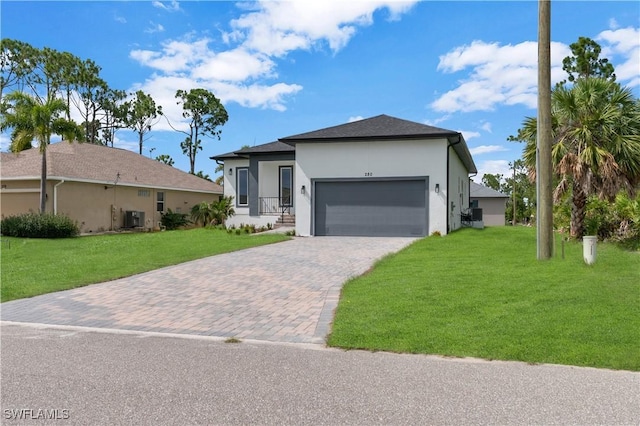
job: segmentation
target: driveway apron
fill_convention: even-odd
[[[362,274],[384,255],[400,250],[415,240],[410,238],[337,237],[317,237],[313,238],[295,238],[290,241],[209,257],[117,280],[1,304],[0,319],[7,321],[172,333],[290,342],[323,343],[329,330],[342,285],[348,279]]]

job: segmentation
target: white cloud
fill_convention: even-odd
[[[150,22],[150,27],[146,28],[143,32],[151,34],[155,33],[164,32],[165,30],[164,26],[160,24],[155,24],[154,22]]]
[[[115,15],[114,18],[115,21],[124,24],[128,23],[127,22],[126,18],[123,17],[118,15]]]
[[[247,85],[242,85],[222,83],[216,83],[213,88],[214,93],[222,100],[231,100],[245,107],[271,109],[282,111],[286,110],[285,102],[285,97],[295,94],[304,88],[296,84],[277,83],[272,85],[255,84]]]
[[[609,27],[614,30],[620,27],[616,19],[615,18],[611,18],[609,21]]]
[[[192,41],[189,36],[182,40],[170,40],[162,43],[162,51],[140,50],[134,50],[130,52],[130,57],[143,65],[150,67],[162,72],[170,74],[181,71],[186,71],[195,67],[203,61],[208,59],[213,53],[209,50],[208,45],[211,39],[205,38],[198,40]]]
[[[432,126],[436,126],[440,123],[448,120],[451,118],[451,114],[446,114],[446,115],[430,120],[429,119],[422,121],[427,125]]]
[[[617,80],[627,85],[632,87],[640,85],[640,28],[634,28],[630,27],[617,29],[615,28],[601,32],[595,39],[602,44],[602,50],[601,57],[607,57],[614,63]],[[614,59],[620,57],[622,62],[617,64]]]
[[[156,72],[145,82],[138,87],[152,95],[158,104],[162,104],[169,119],[180,121],[180,115],[173,98],[176,90],[202,87],[210,90],[224,102],[235,102],[243,106],[254,108],[266,108],[282,111],[286,109],[286,99],[303,89],[299,84],[278,81],[277,60],[295,50],[312,48],[326,43],[334,53],[344,47],[359,28],[372,24],[374,12],[378,10],[386,10],[390,19],[397,19],[412,7],[415,1],[400,2],[392,0],[348,2],[304,1],[237,3],[242,12],[239,17],[230,22],[230,31],[222,32],[221,39],[229,48],[225,50],[215,51],[209,46],[212,41],[209,37],[196,38],[193,34],[188,34],[180,40],[166,40],[157,51],[138,49],[130,52],[130,57],[145,66],[152,68]],[[152,6],[167,10],[179,10],[179,4],[174,1],[169,4],[155,1]]]
[[[364,119],[364,117],[362,116],[353,116],[348,118],[348,123],[359,121]]]
[[[159,1],[152,1],[152,6],[167,11],[172,12],[181,10],[180,9],[179,1],[173,0],[169,3],[163,3]]]
[[[197,79],[231,81],[243,81],[259,77],[275,77],[274,69],[276,64],[266,56],[259,54],[252,54],[241,48],[213,54],[212,54],[192,70],[192,76]]]
[[[280,2],[264,1],[257,4],[256,8],[231,22],[232,31],[227,38],[234,40],[243,40],[244,47],[273,56],[283,56],[293,50],[301,49],[306,50],[322,42],[327,43],[330,49],[335,52],[343,48],[357,31],[358,27],[367,26],[373,24],[373,13],[379,9],[387,9],[391,19],[396,19],[411,8],[416,1],[403,2],[377,0],[373,1],[338,2],[330,1],[288,1]]]
[[[523,105],[530,108],[535,108],[537,104],[537,42],[527,41],[514,45],[505,45],[474,40],[470,45],[459,46],[441,56],[437,69],[448,74],[466,71],[468,75],[456,83],[456,87],[439,96],[431,105],[435,111],[449,113],[457,112],[490,111],[501,105]],[[611,29],[601,32],[595,39],[602,45],[602,57],[607,57],[615,65],[617,80],[630,87],[640,86],[640,28],[618,28],[617,21],[611,20],[610,25]],[[562,69],[562,58],[571,55],[570,47],[562,43],[551,42],[551,75],[553,84],[566,78],[566,73]]]
[[[492,127],[491,123],[487,122],[484,122],[481,126],[480,128],[486,132],[491,133],[492,133]]]
[[[507,149],[502,146],[498,145],[483,145],[472,148],[470,148],[470,153],[473,155],[480,155],[489,153],[507,151]]]
[[[480,136],[480,133],[476,131],[462,130],[458,130],[458,132],[462,133],[463,136],[466,141],[470,141],[469,140]]]
[[[522,104],[533,109],[537,102],[537,43],[529,41],[513,45],[501,45],[497,43],[488,43],[481,41],[475,41],[468,45],[460,46],[441,56],[437,69],[445,73],[453,73],[470,69],[469,76],[465,79],[459,81],[457,87],[443,94],[430,105],[437,111],[446,113],[494,110],[497,106]],[[551,42],[552,81],[559,81],[563,78],[562,59],[571,52],[565,44]]]
[[[481,183],[482,177],[486,174],[500,174],[504,176],[508,176],[511,171],[509,166],[509,162],[505,160],[488,160],[481,163],[478,167],[478,174],[472,179],[477,183]]]

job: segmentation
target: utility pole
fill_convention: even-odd
[[[551,150],[552,146],[551,111],[550,47],[550,27],[551,7],[550,0],[539,0],[538,29],[538,97],[537,140],[536,180],[537,184],[537,260],[546,260],[551,258],[553,249],[552,163]]]

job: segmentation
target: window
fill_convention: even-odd
[[[279,188],[280,206],[292,206],[292,197],[293,181],[292,166],[280,166],[280,173],[279,182],[280,180]]]
[[[470,207],[473,208],[478,208],[478,201],[476,198],[475,200],[471,200],[471,204]]]
[[[164,210],[165,199],[164,196],[164,192],[157,192],[157,202],[156,211],[161,212],[165,211]]]
[[[236,191],[236,198],[238,206],[248,206],[248,189],[249,183],[248,174],[248,168],[237,168],[236,171],[237,180]]]
[[[138,192],[138,196],[141,197],[150,197],[151,193],[151,191],[146,189],[139,189]]]

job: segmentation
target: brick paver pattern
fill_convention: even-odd
[[[9,321],[213,336],[287,342],[323,343],[329,331],[342,286],[348,279],[365,273],[376,260],[389,253],[396,252],[415,240],[410,238],[342,237],[316,237],[312,238],[295,238],[290,241],[214,256],[100,284],[3,303],[0,307],[0,316],[3,321]]]

